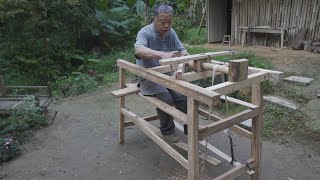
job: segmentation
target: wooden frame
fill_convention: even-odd
[[[119,128],[119,143],[124,144],[124,133],[125,127],[136,125],[148,136],[184,167],[188,170],[188,180],[199,180],[199,144],[209,144],[199,139],[213,134],[228,128],[242,136],[251,140],[251,158],[246,161],[253,170],[250,174],[253,180],[261,179],[261,131],[263,122],[262,113],[263,101],[262,82],[272,78],[281,79],[282,73],[277,71],[261,70],[257,68],[248,67],[248,60],[239,60],[231,61],[234,65],[216,63],[210,60],[213,57],[229,54],[233,54],[235,52],[216,52],[212,53],[200,54],[161,60],[160,61],[161,66],[149,69],[131,63],[124,60],[118,60],[120,89],[110,93],[119,99],[119,111],[120,115]],[[125,96],[137,94],[162,110],[176,118],[179,123],[188,125],[188,143],[179,142],[172,145],[174,145],[188,151],[188,158],[184,157],[167,143],[163,139],[161,131],[148,122],[158,119],[157,115],[148,116],[143,118],[138,116],[134,113],[125,109]],[[139,93],[139,89],[136,84],[125,84],[125,71],[127,71],[164,86],[187,96],[188,110],[186,114],[151,96],[144,96]],[[229,117],[223,118],[213,115],[198,107],[200,102],[211,106],[216,105],[224,101],[237,104],[246,107],[247,109]],[[229,78],[234,82],[227,82],[205,88],[200,87],[190,83],[192,81],[209,77],[213,69],[217,70],[216,74],[229,74]],[[236,177],[248,170],[247,165],[239,162],[234,162],[235,167],[214,179],[228,179]],[[252,88],[252,102],[247,102],[226,96],[226,94],[248,87]],[[210,144],[207,148],[225,160],[230,161],[230,157]],[[238,126],[238,124],[252,117],[253,125],[251,132]],[[210,117],[214,122],[206,126],[199,124],[199,115],[206,117]],[[178,68],[176,74],[172,76],[161,74],[171,70],[173,65]],[[184,73],[184,69],[185,65],[193,67],[193,72]],[[218,165],[220,161],[210,156],[211,164]],[[182,125],[176,124],[177,129],[182,129]],[[125,121],[126,116],[130,121]]]
[[[28,89],[39,90],[43,89],[45,90],[47,94],[42,95],[36,94],[35,97],[36,104],[37,106],[43,108],[41,109],[46,109],[48,105],[52,102],[53,98],[52,94],[51,85],[49,82],[47,86],[6,86],[4,80],[3,76],[0,75],[0,91],[2,95],[0,97],[0,104],[1,102],[0,109],[0,114],[7,114],[11,108],[16,106],[19,102],[24,101],[26,96],[24,95],[9,95],[8,96],[7,91],[11,89]]]

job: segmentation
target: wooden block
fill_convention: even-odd
[[[238,82],[247,79],[248,75],[248,60],[246,59],[240,59],[238,60],[231,60],[229,61],[229,65],[228,80],[231,82]]]
[[[184,71],[184,63],[180,63],[182,64],[179,64],[177,71],[175,75],[177,80],[182,80],[182,78]]]

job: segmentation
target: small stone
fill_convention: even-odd
[[[284,80],[295,83],[299,85],[308,85],[315,79],[306,77],[293,76],[289,76],[291,77],[284,78]]]

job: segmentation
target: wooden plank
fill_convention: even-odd
[[[157,120],[159,119],[158,115],[153,115],[151,116],[143,117],[144,120],[148,122],[152,121]],[[125,127],[129,127],[134,125],[134,123],[132,122],[125,122]]]
[[[228,96],[223,95],[219,97],[225,101],[226,100],[229,102],[244,106],[245,106],[252,109],[258,108],[258,106],[244,101],[242,101],[238,99],[233,98]]]
[[[231,93],[244,88],[249,87],[253,84],[262,82],[268,80],[268,73],[264,72],[260,72],[253,74],[249,75],[247,80],[244,80],[239,83],[240,82],[227,82],[212,86],[205,88],[208,90],[210,90],[224,95],[230,93]]]
[[[184,95],[195,99],[208,105],[214,105],[219,104],[220,99],[218,94],[209,90],[209,91],[204,88],[179,80],[172,79],[172,78],[168,76],[154,71],[137,65],[131,63],[124,60],[118,60],[117,63],[120,68],[124,68],[132,73],[149,80],[162,85]]]
[[[228,128],[234,125],[236,125],[243,121],[247,120],[258,115],[259,115],[260,109],[260,108],[252,110],[251,109],[243,111],[234,115],[224,119],[210,124],[206,126],[207,128],[206,130],[200,133],[201,138],[202,137],[206,137],[210,135],[218,132]]]
[[[205,159],[207,162],[215,166],[219,165],[221,162],[221,161],[217,159],[210,155],[207,155]],[[176,146],[186,151],[188,151],[188,144],[187,144],[183,142],[179,141],[179,142],[173,144]],[[201,153],[201,151],[198,152]]]
[[[47,86],[6,86],[7,89],[46,89],[49,87]]]
[[[186,114],[172,106],[154,97],[150,96],[144,96],[140,93],[137,94],[141,97],[142,97],[150,102],[156,106],[163,111],[169,114],[174,117],[180,122],[184,124],[186,124],[188,123],[187,118],[187,114]]]
[[[176,65],[182,63],[191,61],[196,60],[198,60],[210,58],[214,57],[227,55],[231,55],[235,53],[235,51],[222,51],[218,52],[214,52],[199,54],[192,55],[186,56],[178,57],[167,59],[163,59],[158,62],[162,65]]]
[[[241,175],[242,174],[244,174],[248,169],[248,167],[244,164],[240,164],[240,165],[235,167],[223,174],[213,179],[216,180],[228,180],[233,179]],[[250,159],[246,162],[252,165],[250,166],[253,167],[254,167],[254,162],[253,164],[251,163],[255,160],[252,159]]]
[[[251,139],[252,135],[250,131],[246,131],[248,130],[242,128],[237,125],[235,125],[228,128],[233,131],[239,135],[245,137],[249,139]],[[199,109],[199,113],[200,115],[205,117],[209,119],[209,113],[203,110],[204,109]],[[223,119],[219,117],[212,114],[210,114],[210,119],[216,122],[221,120]],[[202,131],[200,127],[200,132]]]
[[[119,117],[120,115],[119,124],[119,143],[122,144],[124,143],[124,136],[125,122],[125,118],[123,114],[121,113],[121,109],[124,108],[125,108],[125,96],[121,96],[119,99]],[[119,68],[119,88],[121,89],[126,87],[125,82],[125,69],[121,68]]]
[[[198,180],[199,178],[199,170],[200,166],[199,161],[199,153],[198,155],[199,149],[199,122],[198,116],[199,102],[194,99],[188,97],[187,107],[188,109],[188,115],[187,113],[188,121],[188,168],[189,166],[188,173],[188,180]]]
[[[184,74],[182,78],[182,80],[187,81],[185,82],[190,82],[198,80],[207,78],[208,77],[212,77],[212,71],[210,70],[206,71],[198,72],[190,72],[184,73]],[[220,75],[221,73],[216,72],[215,75]]]
[[[124,96],[130,95],[133,94],[138,94],[136,93],[140,92],[140,88],[136,85],[138,84],[131,84],[130,86],[122,89],[116,90],[111,92],[112,95],[118,98]]]
[[[252,103],[257,105],[261,108],[257,109],[259,115],[253,118],[252,119],[252,133],[253,135],[251,143],[251,157],[256,160],[256,166],[253,171],[257,172],[252,176],[251,177],[252,180],[260,180],[261,178],[261,163],[262,157],[261,159],[262,151],[262,143],[261,136],[263,124],[263,88],[262,83],[258,83],[252,86]]]
[[[145,121],[145,120],[131,112],[126,110],[127,109],[122,108],[121,111],[122,113],[132,120],[132,122],[138,126],[142,131],[156,143],[165,151],[172,157],[177,161],[184,167],[187,169],[188,169],[188,161],[180,154],[167,143],[162,139],[149,127],[148,122]]]
[[[149,68],[157,72],[162,73],[166,73],[171,71],[171,69],[170,65],[166,65],[162,66],[158,66],[151,68]]]

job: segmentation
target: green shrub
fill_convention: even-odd
[[[0,138],[0,163],[8,161],[12,159],[18,155],[20,154],[20,147],[19,143],[10,138]]]
[[[188,38],[187,36],[188,34],[187,35],[187,30],[192,27],[192,25],[190,21],[191,20],[189,20],[183,16],[175,16],[173,19],[173,27],[181,41],[183,41]]]
[[[197,45],[206,44],[207,42],[207,34],[205,28],[201,29],[199,36],[198,33],[198,28],[190,28],[186,30],[186,34],[184,38],[183,37],[183,42],[188,44]]]
[[[90,75],[88,74],[84,74],[79,72],[73,73],[69,76],[65,76],[57,80],[54,86],[55,91],[54,91],[56,95],[63,95],[64,97],[69,96],[79,95],[85,93],[91,92],[97,89],[98,87],[97,77],[95,75],[95,71],[92,71]]]

